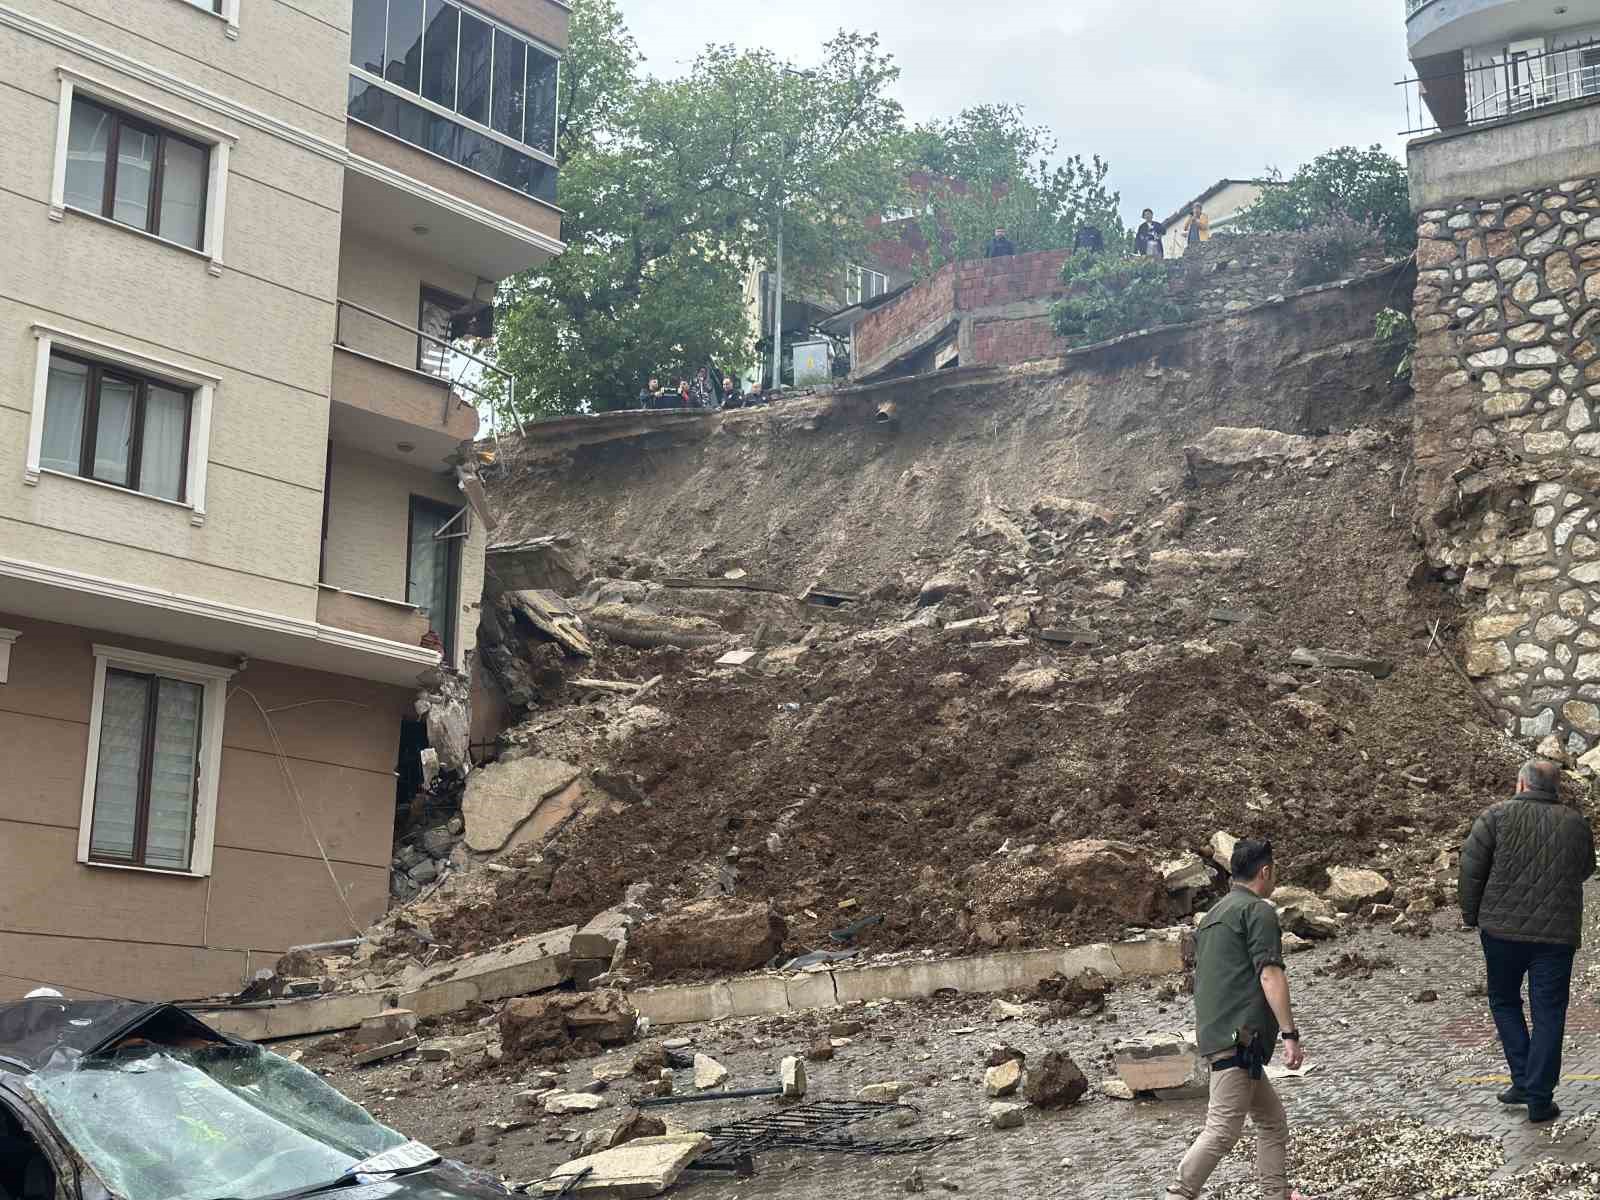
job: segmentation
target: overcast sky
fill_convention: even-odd
[[[681,75],[706,41],[767,46],[803,66],[817,59],[819,45],[841,27],[877,32],[903,70],[897,93],[911,122],[952,115],[969,104],[1011,101],[1057,133],[1064,153],[1100,154],[1109,160],[1127,220],[1148,204],[1163,217],[1221,178],[1251,178],[1273,164],[1286,172],[1333,145],[1381,143],[1397,155],[1403,148],[1404,100],[1394,83],[1406,70],[1403,0],[900,0],[620,0],[653,74]]]

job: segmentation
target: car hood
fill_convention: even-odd
[[[510,1193],[492,1176],[451,1160],[444,1160],[427,1168],[404,1174],[316,1194],[318,1200],[415,1200],[501,1200]]]

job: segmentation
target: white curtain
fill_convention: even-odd
[[[52,358],[48,376],[40,466],[73,473],[80,471],[81,442],[85,409],[88,369],[82,365],[71,361]]]
[[[102,375],[99,391],[98,417],[95,440],[94,477],[102,481],[125,485],[129,482],[130,449],[133,430],[136,384]]]
[[[438,525],[431,510],[414,506],[411,515],[410,575],[408,581],[407,600],[423,611],[429,618],[430,627],[438,632],[440,615],[437,611],[446,597],[438,592],[437,583],[440,573],[436,567],[437,558],[444,548],[433,536]]]
[[[127,860],[133,860],[148,687],[147,677],[110,670],[106,672],[90,847],[93,856]]]
[[[194,794],[200,735],[203,688],[198,684],[162,678],[158,680],[157,712],[152,759],[145,855],[146,865],[176,869],[188,869],[193,838]]]
[[[109,113],[92,105],[78,101],[73,104],[69,129],[65,194],[65,204],[97,214],[102,213],[105,179],[105,164],[112,118]]]
[[[150,188],[155,166],[157,138],[123,123],[119,129],[113,219],[140,229],[149,229]]]
[[[139,490],[145,493],[171,500],[179,500],[182,494],[185,451],[184,437],[189,399],[186,394],[151,384],[147,392],[142,435]]]
[[[168,136],[164,143],[159,232],[161,237],[195,249],[200,249],[203,224],[203,201],[206,188],[209,155],[205,149]]]

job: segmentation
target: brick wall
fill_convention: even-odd
[[[977,363],[1009,365],[1058,356],[1070,349],[1069,343],[1055,333],[1050,316],[1022,319],[1001,319],[977,322],[973,328],[972,357]]]
[[[956,310],[955,289],[956,272],[963,264],[951,263],[889,303],[871,312],[854,329],[854,351],[856,364],[875,362],[894,344],[931,324],[943,316],[953,319]]]

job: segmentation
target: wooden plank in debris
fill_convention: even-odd
[[[606,692],[629,695],[634,695],[643,687],[643,683],[638,683],[626,681],[614,681],[580,677],[573,680],[573,686],[580,688],[586,688]]]
[[[863,598],[860,594],[842,590],[821,583],[809,587],[802,597],[802,601],[813,606],[830,607],[839,607],[846,604],[860,603]]]
[[[580,620],[564,600],[549,590],[522,590],[509,593],[513,610],[523,616],[529,623],[573,653],[592,658],[593,650]]]
[[[1217,607],[1210,610],[1207,618],[1217,623],[1232,624],[1247,623],[1255,619],[1256,614],[1250,610],[1224,607]]]
[[[1298,667],[1361,671],[1381,680],[1393,674],[1394,664],[1388,661],[1326,648],[1309,649],[1304,647],[1297,647],[1290,656],[1290,664]]]
[[[1102,637],[1096,632],[1088,629],[1067,627],[1041,630],[1038,635],[1044,641],[1064,644],[1099,645]]]
[[[352,1056],[353,1065],[365,1065],[404,1054],[420,1046],[420,1038],[415,1034],[402,1039],[363,1050]]]
[[[720,577],[694,578],[690,577],[669,577],[660,581],[663,587],[678,589],[725,589],[782,594],[783,588],[758,580],[747,578],[731,579]]]

